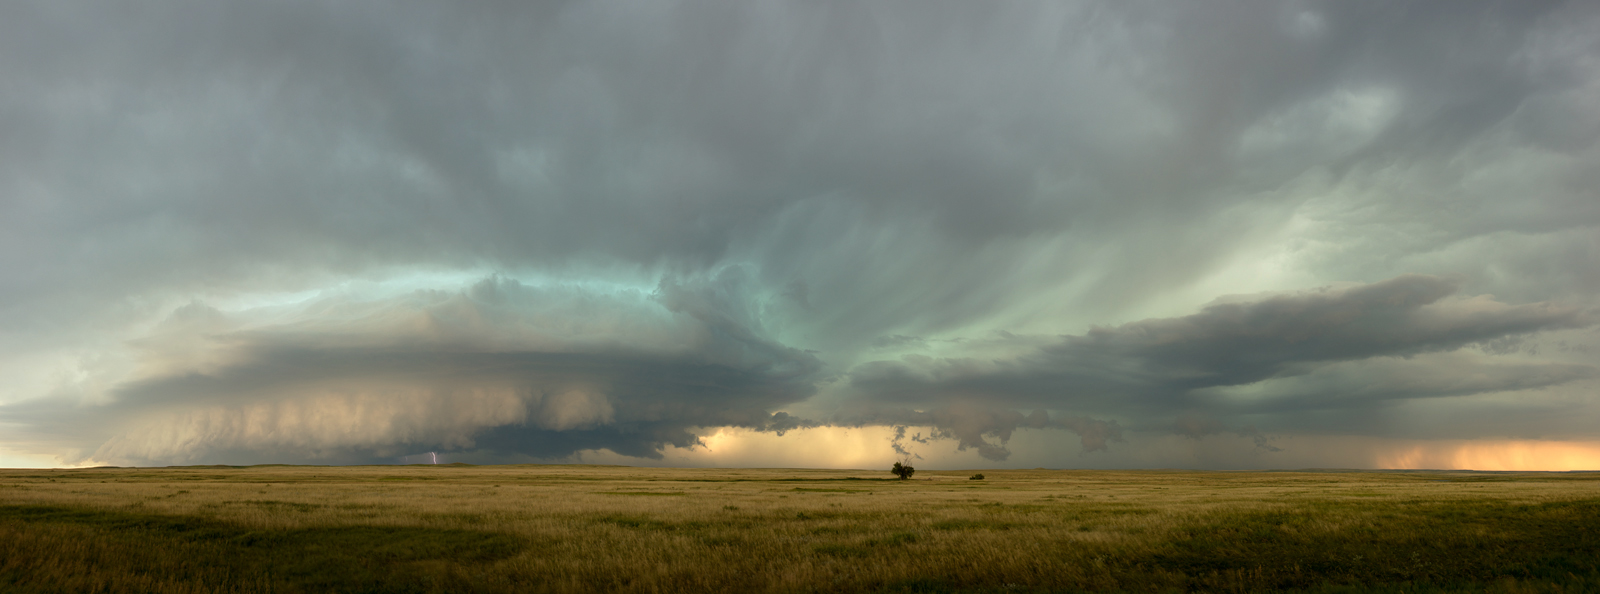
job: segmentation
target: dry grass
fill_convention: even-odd
[[[655,469],[572,466],[262,467],[0,471],[0,591],[43,592],[394,592],[1009,591],[1600,591],[1600,475],[1583,473],[1231,473],[983,470],[988,480],[967,480],[972,472],[918,472],[915,481],[896,481],[885,471]]]

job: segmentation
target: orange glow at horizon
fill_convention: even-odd
[[[1393,451],[1379,454],[1375,463],[1378,468],[1391,469],[1433,469],[1511,471],[1549,471],[1600,470],[1600,443],[1534,440],[1499,440],[1495,441],[1447,441],[1418,443],[1408,446],[1398,446]]]
[[[650,461],[618,455],[608,450],[587,450],[578,456],[579,462],[597,464],[617,464],[676,465],[690,467],[873,468],[886,466],[896,458],[890,446],[894,433],[893,428],[877,426],[862,427],[816,427],[791,430],[785,436],[742,428],[724,427],[710,429],[700,436],[701,445],[683,449],[669,444],[662,449],[662,459]]]

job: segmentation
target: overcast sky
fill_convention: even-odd
[[[1600,468],[1600,4],[1589,2],[812,2],[436,2],[262,1],[0,3],[0,466],[415,462],[430,451],[447,461],[881,467],[904,455],[927,467],[1367,467]]]

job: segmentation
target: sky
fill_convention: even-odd
[[[153,466],[198,464],[593,463],[674,466],[884,468],[903,458],[923,468],[1347,468],[1600,469],[1600,3],[1536,1],[864,2],[790,1],[516,2],[274,1],[241,3],[160,0],[126,4],[45,1],[0,3],[0,467]]]

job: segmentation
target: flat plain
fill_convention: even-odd
[[[337,467],[279,466],[0,470],[0,592],[965,592],[1092,591],[1563,592],[1600,591],[1600,473],[1070,471],[918,471],[911,481],[896,480],[885,470],[677,469],[583,466],[437,466]]]

